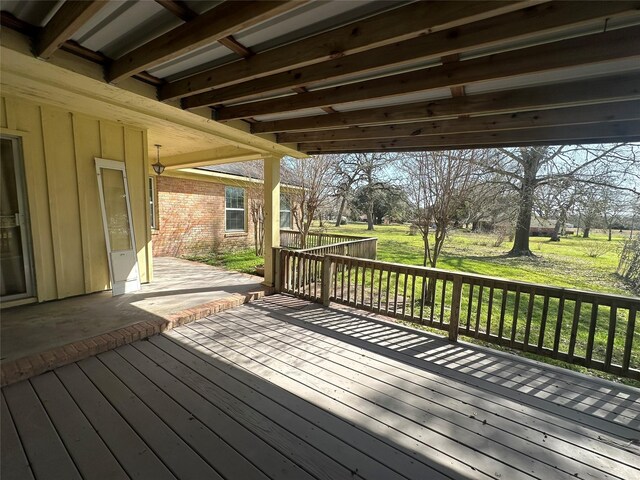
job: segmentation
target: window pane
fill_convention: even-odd
[[[235,230],[244,231],[244,219],[245,215],[243,210],[226,210],[226,230],[231,231]]]
[[[291,228],[291,212],[289,211],[281,211],[280,214],[280,228],[289,229]]]
[[[286,195],[282,194],[280,196],[280,210],[283,211],[288,211],[290,210],[290,206],[289,199]]]
[[[226,187],[225,191],[226,203],[226,208],[240,208],[244,209],[244,189],[236,187]]]
[[[130,228],[123,174],[122,171],[108,168],[101,168],[101,175],[108,231],[112,251],[122,251],[132,249],[130,234]]]

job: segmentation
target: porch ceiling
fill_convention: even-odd
[[[623,141],[640,141],[640,1],[544,1],[482,2],[340,1],[240,2],[159,0],[114,2],[3,2],[2,24],[30,35],[37,56],[55,58],[57,47],[103,65],[105,78],[124,89],[131,76],[152,85],[161,101],[206,115],[220,122],[288,144],[296,144],[301,152],[317,153],[328,152],[433,149],[454,147]]]

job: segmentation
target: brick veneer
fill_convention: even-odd
[[[273,293],[272,288],[264,287],[260,290],[243,294],[233,294],[227,297],[167,316],[163,319],[154,319],[150,321],[140,322],[107,333],[54,348],[47,351],[34,354],[11,361],[4,361],[0,366],[0,386],[5,386],[40,374],[126,344],[137,341],[173,328],[240,305]]]
[[[218,249],[246,248],[253,246],[253,226],[248,214],[249,198],[256,194],[255,189],[247,189],[246,206],[247,210],[246,225],[246,232],[235,233],[225,233],[225,184],[166,176],[156,176],[158,230],[153,232],[153,256],[174,256],[206,254]]]

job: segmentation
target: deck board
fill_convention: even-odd
[[[390,384],[379,381],[378,372],[360,373],[354,365],[345,361],[325,350],[309,356],[302,347],[298,348],[299,342],[288,342],[279,335],[277,340],[266,339],[264,334],[254,330],[250,333],[246,327],[237,331],[240,337],[257,339],[257,345],[283,345],[286,350],[307,365],[317,365],[316,373],[321,374],[325,371],[330,374],[331,383],[341,388],[357,393],[365,410],[371,410],[366,399],[374,399],[376,405],[386,409],[385,416],[396,414],[415,423],[415,429],[425,436],[423,429],[427,428],[436,432],[446,432],[451,439],[463,438],[462,443],[473,449],[491,449],[492,457],[487,458],[495,472],[499,471],[498,464],[505,459],[512,466],[524,472],[534,472],[545,477],[570,478],[577,465],[571,459],[566,459],[563,474],[558,465],[541,462],[546,457],[558,458],[550,450],[531,442],[525,455],[510,447],[515,438],[507,432],[495,427],[484,418],[479,418],[473,409],[466,413],[460,411],[459,406],[449,405],[438,405],[419,396]],[[598,471],[582,465],[591,474],[597,477],[610,478],[602,469]],[[254,320],[245,322],[241,319],[237,318],[223,323],[227,325],[253,324]],[[468,457],[469,453],[457,451],[461,458]],[[442,444],[442,440],[434,439],[430,444]],[[221,326],[214,331],[218,333],[226,331]],[[475,461],[474,466],[479,469],[480,463]],[[306,373],[312,373],[311,369],[305,368]],[[503,472],[514,476],[515,472]]]
[[[6,387],[4,392],[8,407],[30,464],[36,478],[53,478],[80,479],[81,476],[69,454],[42,405],[31,384],[26,381]]]
[[[640,437],[637,423],[640,415],[639,390],[528,362],[519,358],[460,343],[454,344],[430,335],[344,309],[328,308],[279,294],[93,357],[8,387],[2,390],[2,476],[9,478],[211,478],[263,480],[268,479],[420,479],[424,478],[613,479],[640,478],[640,449],[631,441]]]
[[[304,337],[305,330],[277,322],[255,318],[250,321],[263,333],[271,338],[270,345],[277,339],[291,346],[297,346],[322,358],[313,361],[323,365],[328,360],[336,361],[343,373],[355,372],[349,376],[354,379],[359,375],[364,376],[363,381],[379,390],[394,392],[391,398],[397,398],[404,393],[409,394],[408,402],[413,405],[418,405],[422,402],[426,411],[441,418],[450,418],[457,423],[481,435],[488,436],[493,440],[503,437],[502,444],[509,445],[522,439],[532,442],[527,453],[537,459],[542,459],[552,451],[564,455],[569,471],[575,462],[587,463],[594,460],[592,452],[575,448],[573,433],[557,429],[553,424],[542,424],[524,419],[514,420],[508,416],[498,415],[497,404],[468,396],[461,397],[461,391],[455,391],[443,385],[415,381],[415,374],[399,375],[400,370],[388,363],[344,349],[337,350],[331,343],[325,343],[321,335]],[[619,463],[599,455],[596,459],[597,470],[591,472],[596,478],[603,475],[615,468],[619,468]],[[244,318],[231,314],[236,318],[226,323],[242,324]],[[438,388],[438,395],[433,391]],[[634,473],[629,469],[628,474]]]

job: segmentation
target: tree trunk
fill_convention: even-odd
[[[478,220],[476,220],[472,222],[471,232],[477,232],[479,231],[479,227],[480,223]]]
[[[554,225],[554,229],[551,235],[550,241],[557,242],[561,241],[560,240],[560,236],[559,236],[561,224],[561,220],[559,218]]]
[[[528,186],[524,185],[520,193],[520,202],[513,247],[508,254],[510,256],[533,256],[529,246],[529,239],[531,220],[533,205],[533,190],[532,185]]]
[[[534,256],[529,247],[529,238],[534,199],[534,191],[536,187],[536,177],[539,167],[542,154],[538,149],[532,149],[527,152],[522,164],[524,168],[520,192],[519,205],[519,209],[513,246],[508,255],[511,256]]]
[[[374,230],[374,207],[373,200],[370,200],[368,205],[367,212],[367,230],[372,231]]]
[[[342,217],[343,215],[344,209],[346,205],[346,196],[342,196],[342,197],[339,209],[336,220],[335,226],[337,227],[341,226]]]
[[[612,241],[612,230],[611,225],[608,229],[608,241]]]
[[[583,238],[589,238],[590,232],[590,226],[586,226],[586,224],[583,228]]]

